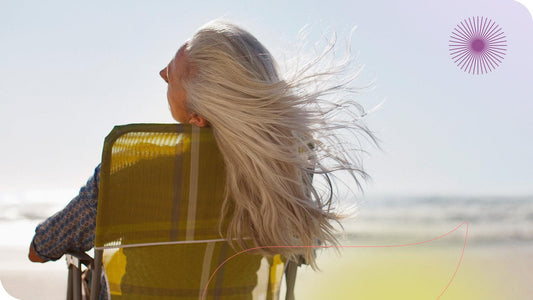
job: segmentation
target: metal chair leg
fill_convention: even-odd
[[[76,257],[72,255],[67,254],[66,257],[69,270],[69,274],[68,283],[69,285],[67,289],[67,300],[71,299],[74,300],[81,300],[81,264],[80,260]]]
[[[67,261],[68,271],[67,299],[68,300],[81,300],[82,298],[81,265],[84,264],[88,268],[92,268],[93,260],[90,256],[85,253],[81,252],[70,252],[65,255]]]
[[[91,282],[91,300],[98,300],[100,293],[100,282],[103,251],[104,250],[95,250],[95,254],[93,266],[93,270]]]
[[[73,283],[73,273],[72,269],[75,267],[73,266],[68,265],[68,275],[67,292],[67,300],[73,300],[72,281]]]
[[[295,298],[294,291],[294,287],[296,279],[298,265],[295,262],[288,260],[285,272],[286,286],[286,291],[285,300],[294,300]]]

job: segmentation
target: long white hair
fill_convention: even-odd
[[[314,249],[305,246],[328,245],[338,245],[332,221],[338,223],[339,215],[333,209],[332,204],[336,196],[330,180],[331,171],[346,170],[352,175],[355,183],[361,189],[359,177],[367,178],[368,174],[361,168],[359,159],[353,149],[349,149],[338,130],[351,130],[355,139],[364,135],[379,146],[374,134],[363,125],[360,119],[364,113],[361,106],[353,99],[344,97],[335,102],[326,99],[337,92],[354,96],[354,91],[348,85],[357,75],[338,79],[343,67],[329,69],[322,72],[310,72],[320,59],[302,67],[291,76],[285,78],[280,75],[273,57],[265,47],[252,35],[238,26],[217,19],[205,25],[187,42],[186,55],[193,71],[182,82],[187,94],[187,108],[204,117],[212,128],[226,166],[226,181],[225,214],[232,216],[225,236],[242,248],[270,246],[290,246],[261,249],[263,254],[280,253],[293,260],[298,255],[303,255],[307,263],[316,268]],[[312,176],[323,176],[328,184],[326,193],[313,186]],[[335,116],[341,111],[351,117],[340,119]]]

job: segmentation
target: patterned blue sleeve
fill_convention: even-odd
[[[86,251],[91,249],[94,245],[98,192],[100,172],[100,164],[95,169],[94,175],[88,180],[86,185],[80,189],[79,194],[62,210],[58,212],[37,226],[32,243],[35,251],[43,260],[56,260],[60,258],[68,251]]]

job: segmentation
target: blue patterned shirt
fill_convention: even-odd
[[[98,192],[100,172],[100,164],[95,169],[94,174],[80,190],[79,194],[62,210],[53,215],[37,226],[35,235],[32,242],[34,249],[38,256],[45,260],[57,260],[63,256],[67,251],[87,251],[94,247],[94,243],[96,219]]]
[[[80,190],[79,194],[73,199],[69,203],[65,208],[47,219],[36,227],[35,235],[32,241],[33,248],[38,256],[47,261],[51,260],[56,261],[69,251],[77,251],[84,252],[93,248],[94,246],[97,206],[100,174],[100,164],[95,169],[94,174]],[[103,271],[101,278],[101,288],[99,299],[104,300],[108,300],[107,285]]]

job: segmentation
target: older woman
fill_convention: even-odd
[[[318,244],[337,245],[331,222],[340,218],[331,208],[335,193],[328,175],[335,170],[347,170],[359,188],[360,184],[356,175],[367,176],[357,163],[357,159],[340,139],[339,130],[347,129],[356,140],[361,132],[377,143],[372,133],[361,123],[360,106],[352,99],[345,97],[354,93],[348,86],[351,80],[344,80],[338,76],[344,70],[356,73],[349,69],[335,68],[313,73],[313,64],[307,65],[290,77],[283,77],[278,72],[274,59],[267,49],[251,34],[235,25],[220,21],[213,21],[200,28],[193,37],[182,46],[171,61],[159,74],[168,84],[167,96],[172,116],[176,121],[201,127],[211,126],[226,165],[226,211],[230,206],[233,210],[226,237],[244,248],[268,246],[288,246],[284,248],[262,248],[264,254],[280,253],[294,259],[296,255],[303,255],[309,265],[316,266],[313,250]],[[80,193],[67,207],[38,226],[30,250],[30,260],[37,261],[56,260],[69,250],[88,250],[93,246],[99,171],[97,166],[94,175]],[[322,175],[326,180],[326,192],[313,186],[310,174]],[[328,101],[328,95],[342,94],[343,103]],[[342,110],[353,118],[333,118],[336,112]]]

